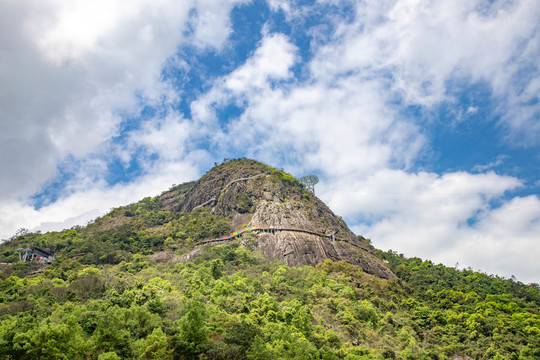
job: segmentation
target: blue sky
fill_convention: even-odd
[[[371,2],[355,1],[224,1],[220,0],[180,1],[43,1],[19,0],[0,3],[0,198],[0,238],[9,238],[19,228],[48,231],[84,224],[114,207],[159,194],[174,184],[196,179],[225,158],[251,157],[299,176],[312,172],[321,178],[315,191],[357,233],[370,238],[375,246],[453,266],[468,267],[507,277],[514,275],[523,282],[540,282],[540,99],[540,5],[536,0],[508,1],[467,0],[422,2],[409,0]]]

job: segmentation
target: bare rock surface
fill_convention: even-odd
[[[150,256],[150,260],[159,263],[177,263],[181,261],[181,258],[173,253],[168,252],[164,251],[159,252],[155,253],[154,254]]]
[[[202,206],[215,215],[231,218],[231,232],[248,226],[264,226],[274,228],[286,228],[303,229],[323,234],[334,234],[335,242],[329,238],[295,231],[277,231],[272,233],[264,232],[256,235],[256,246],[266,257],[279,260],[289,265],[315,265],[327,259],[337,261],[342,260],[361,267],[366,272],[384,278],[395,278],[394,274],[375,256],[371,247],[359,241],[343,220],[332,212],[325,204],[290,175],[258,162],[244,159],[230,161],[217,166],[207,173],[188,190],[176,204],[169,203],[171,208],[177,211],[191,211]]]

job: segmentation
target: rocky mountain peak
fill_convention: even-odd
[[[182,200],[170,205],[173,210],[185,212],[197,211],[201,207],[216,215],[231,217],[231,232],[249,228],[256,229],[249,232],[255,240],[255,246],[267,257],[280,260],[290,265],[315,265],[327,259],[336,261],[341,260],[360,266],[366,272],[384,278],[394,278],[393,274],[373,253],[373,249],[367,244],[360,241],[341,218],[337,216],[319,199],[311,192],[302,186],[296,178],[282,171],[253,160],[237,159],[216,166],[207,173],[186,193]]]

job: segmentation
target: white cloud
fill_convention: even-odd
[[[539,25],[540,2],[532,0],[510,2],[502,1],[491,2],[462,0],[422,2],[413,0],[384,1],[375,6],[371,3],[358,2],[356,20],[349,24],[339,24],[333,41],[321,48],[312,64],[312,71],[318,77],[333,77],[351,72],[357,72],[369,76],[387,75],[391,78],[393,90],[402,95],[407,103],[428,106],[437,105],[442,101],[453,101],[448,82],[472,82],[481,81],[489,84],[497,100],[501,105],[499,109],[508,128],[521,137],[513,140],[531,142],[533,138],[538,139],[539,129],[536,121],[539,111],[537,104],[540,69],[534,60],[540,56]],[[527,68],[527,79],[519,74]]]
[[[322,169],[329,174],[351,176],[390,166],[409,166],[422,147],[424,139],[415,126],[399,116],[397,107],[388,104],[393,100],[385,81],[367,79],[359,75],[346,76],[329,79],[324,76],[306,84],[285,81],[276,84],[275,80],[288,80],[292,75],[291,68],[297,60],[296,54],[297,50],[283,34],[266,34],[252,56],[240,67],[216,82],[213,88],[192,105],[193,118],[206,126],[206,134],[212,134],[215,143],[226,151],[238,150],[269,163],[284,162],[301,170]],[[216,109],[232,103],[245,107],[244,113],[236,119],[230,119],[226,126],[218,127]]]
[[[474,114],[478,112],[479,108],[476,106],[469,106],[466,112],[467,115]]]
[[[200,126],[199,135],[212,135],[218,137],[223,134],[216,123],[217,119],[215,110],[232,102],[244,107],[246,101],[250,101],[250,96],[258,96],[271,86],[271,82],[287,80],[292,76],[290,69],[296,58],[296,49],[283,34],[269,34],[262,39],[258,47],[247,61],[228,75],[216,80],[213,88],[190,105],[193,119]],[[250,128],[241,130],[245,134],[249,134],[254,130],[250,124]],[[226,141],[235,142],[234,137]]]
[[[291,11],[291,5],[289,0],[268,0],[268,4],[273,11],[277,11],[280,10],[280,9],[286,13],[290,13]]]
[[[497,274],[509,277],[514,275],[521,281],[527,283],[540,282],[538,275],[540,271],[540,267],[537,260],[540,255],[540,245],[537,240],[540,232],[540,200],[535,195],[526,197],[516,197],[505,203],[499,208],[494,209],[481,215],[478,222],[475,226],[466,229],[460,233],[455,245],[446,253],[441,255],[448,264],[452,258],[457,260],[463,266],[471,266],[476,269],[480,269],[490,274]]]
[[[193,38],[194,45],[204,48],[204,47],[211,46],[217,49],[221,48],[223,44],[230,34],[230,19],[228,15],[233,5],[240,5],[249,2],[249,0],[199,0],[195,2],[196,10],[194,23],[195,31]],[[184,5],[179,2],[179,6]]]
[[[147,122],[143,125],[142,129],[133,133],[130,138],[133,143],[135,148],[143,147],[149,153],[158,155],[164,161],[169,161],[183,158],[188,155],[186,151],[187,143],[191,135],[193,137],[192,125],[189,121],[182,118],[177,114],[170,114],[160,119],[153,119]]]
[[[540,266],[536,260],[540,254],[540,245],[536,239],[540,226],[540,200],[535,196],[512,198],[499,207],[492,208],[492,200],[500,200],[504,193],[522,186],[521,182],[516,178],[498,175],[492,172],[483,174],[449,173],[441,176],[430,173],[412,174],[397,170],[382,170],[366,178],[351,182],[337,181],[330,186],[323,187],[321,197],[326,199],[333,210],[349,219],[355,232],[373,239],[375,246],[384,250],[392,249],[408,256],[415,256],[452,266],[457,262],[463,267],[471,266],[475,269],[508,277],[515,274],[522,282],[538,282]]]
[[[473,171],[479,172],[483,172],[487,170],[493,169],[501,165],[508,159],[508,155],[498,155],[495,160],[485,165],[477,165],[473,167]]]
[[[128,2],[119,0],[69,1],[52,0],[39,2],[22,0],[0,3],[0,169],[0,201],[6,209],[27,209],[13,212],[22,216],[20,226],[11,222],[0,230],[5,234],[26,223],[36,223],[31,218],[40,218],[47,210],[32,212],[25,199],[37,192],[58,175],[57,166],[80,163],[75,172],[77,176],[69,185],[67,191],[88,190],[87,183],[99,181],[107,170],[106,163],[112,152],[122,155],[126,163],[133,154],[128,149],[116,150],[110,139],[118,134],[122,114],[137,115],[141,108],[141,102],[147,105],[162,105],[175,100],[179,96],[168,83],[161,80],[161,71],[164,63],[174,54],[181,43],[194,42],[201,50],[209,47],[220,48],[228,36],[230,24],[229,12],[237,1],[198,1],[140,0]],[[154,140],[149,133],[143,142],[157,152],[156,147],[167,143],[155,143],[158,135],[154,132]],[[72,216],[66,206],[64,218]],[[182,129],[175,127],[176,135],[181,136]],[[189,23],[192,33],[185,33]],[[194,13],[198,14],[196,19],[189,16]]]
[[[264,86],[267,81],[272,80],[278,80],[290,78],[293,75],[289,69],[294,63],[294,54],[296,49],[288,42],[285,36],[278,34],[274,34],[264,38],[262,42],[248,62],[241,67],[237,69],[226,78],[224,87],[235,93],[249,91],[251,87],[259,88]]]

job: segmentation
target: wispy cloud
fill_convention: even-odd
[[[500,155],[495,159],[496,160],[485,165],[476,165],[472,170],[476,172],[485,172],[485,171],[493,169],[503,164],[504,162],[508,157],[507,155]]]

